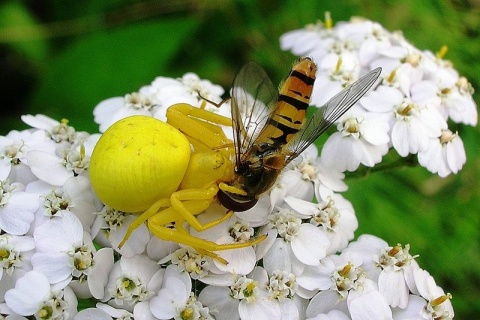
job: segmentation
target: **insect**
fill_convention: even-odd
[[[225,207],[237,211],[247,210],[256,204],[260,195],[269,190],[277,179],[283,168],[300,154],[322,134],[367,92],[380,75],[381,67],[373,70],[332,98],[310,117],[306,117],[315,79],[316,65],[310,58],[302,58],[294,65],[291,72],[277,92],[263,69],[258,65],[252,62],[243,67],[235,79],[232,91],[232,124],[234,131],[235,159],[235,175],[232,181],[221,184],[218,198]]]
[[[92,154],[89,171],[93,189],[104,203],[117,210],[138,213],[138,217],[129,227],[124,239],[119,245],[120,248],[135,229],[146,221],[150,231],[159,238],[177,242],[194,248],[199,252],[227,264],[215,251],[235,249],[254,245],[265,239],[265,235],[238,243],[219,244],[190,235],[185,225],[187,223],[197,231],[206,230],[230,218],[234,211],[243,211],[253,207],[261,195],[272,187],[283,168],[311,144],[368,91],[380,74],[380,68],[374,70],[335,96],[311,116],[306,113],[315,79],[316,67],[311,59],[303,58],[294,65],[290,74],[277,91],[263,69],[257,64],[252,62],[245,65],[235,77],[231,97],[232,119],[185,104],[172,105],[167,111],[167,123],[144,116],[134,116],[123,119],[113,125],[102,135]],[[195,217],[205,211],[216,199],[229,210],[224,216],[203,224]],[[234,135],[233,143],[226,136],[220,126],[232,126]]]

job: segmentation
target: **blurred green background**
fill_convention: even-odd
[[[352,16],[362,16],[380,23],[390,31],[401,30],[415,46],[435,52],[444,44],[449,48],[446,58],[452,61],[459,72],[470,80],[476,90],[480,90],[480,0],[419,1],[415,0],[337,1],[192,1],[170,0],[165,1],[97,0],[71,1],[51,0],[3,1],[0,5],[0,93],[4,99],[1,105],[0,134],[6,134],[9,130],[26,128],[19,119],[22,113],[42,113],[57,119],[67,118],[76,129],[97,132],[97,126],[93,123],[92,108],[103,99],[136,91],[140,86],[148,84],[158,75],[176,77],[191,71],[228,89],[237,70],[247,61],[255,60],[265,67],[277,84],[286,73],[294,58],[290,53],[280,51],[278,39],[281,34],[324,18],[324,11],[330,11],[334,21],[346,21]],[[458,175],[442,179],[421,168],[402,167],[358,177],[350,176],[347,182],[350,188],[344,195],[354,204],[360,224],[357,234],[370,233],[386,239],[391,245],[411,243],[411,254],[419,254],[418,263],[433,275],[439,285],[452,294],[457,319],[476,319],[480,313],[480,236],[480,188],[477,182],[480,177],[480,129],[464,126],[456,126],[465,144],[468,162]],[[477,105],[480,101],[477,92],[474,97]]]

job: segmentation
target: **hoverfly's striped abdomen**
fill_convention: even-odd
[[[264,129],[257,140],[261,145],[264,144],[277,147],[280,147],[288,143],[291,139],[301,128],[309,105],[315,79],[316,67],[315,63],[309,58],[303,58],[294,65],[291,72],[284,82],[280,86],[278,98],[272,116],[267,123]]]

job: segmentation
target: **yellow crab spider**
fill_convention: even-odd
[[[167,123],[147,116],[133,116],[122,119],[111,126],[102,136],[95,147],[91,157],[89,170],[92,187],[100,199],[107,205],[115,209],[126,212],[141,213],[131,225],[119,247],[123,245],[133,231],[146,221],[149,229],[158,238],[183,244],[194,248],[199,252],[225,263],[214,251],[228,250],[255,245],[264,239],[265,235],[242,243],[220,244],[190,235],[184,226],[185,221],[197,231],[206,230],[230,218],[233,212],[229,210],[222,218],[203,224],[195,217],[209,207],[216,198],[220,183],[232,181],[234,173],[234,165],[232,161],[234,155],[233,144],[225,135],[219,125],[232,126],[231,119],[208,111],[185,104],[177,104],[167,109]],[[171,223],[175,224],[173,228],[165,227]]]

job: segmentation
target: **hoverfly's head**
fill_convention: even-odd
[[[220,189],[217,194],[218,199],[221,204],[226,208],[235,212],[240,212],[245,211],[253,207],[257,203],[258,199],[247,196],[237,194],[226,191]]]

